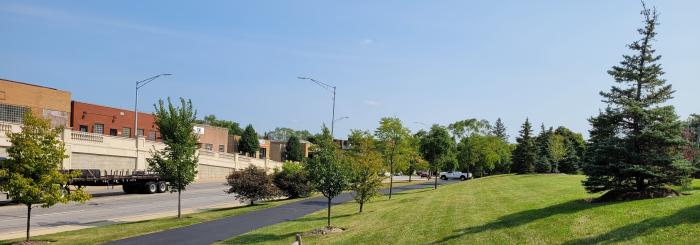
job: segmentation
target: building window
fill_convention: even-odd
[[[210,151],[214,150],[213,149],[213,144],[205,144],[205,150]]]
[[[82,132],[88,132],[88,126],[86,125],[80,125],[79,127],[79,131]]]
[[[122,130],[122,136],[125,137],[130,137],[131,135],[131,129],[127,127],[124,127]]]
[[[104,134],[104,125],[102,124],[98,124],[96,123],[93,128],[93,133],[100,134]]]
[[[143,137],[144,133],[144,130],[142,129],[137,129],[137,136],[139,137]]]
[[[24,114],[29,111],[29,108],[25,107],[10,105],[4,104],[0,104],[0,121],[22,124],[24,118]]]
[[[113,136],[117,136],[117,129],[111,128],[109,132],[110,135]]]
[[[259,153],[260,153],[259,155],[260,159],[265,159],[267,154],[265,153],[267,153],[266,150],[268,149],[264,148],[260,148]]]
[[[219,145],[219,152],[225,152],[225,146],[223,145]]]
[[[156,139],[156,133],[154,131],[150,131],[148,134],[148,138],[146,139],[153,141],[157,140]]]

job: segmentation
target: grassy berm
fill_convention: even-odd
[[[528,244],[700,244],[700,186],[696,183],[690,191],[679,197],[592,204],[584,201],[598,195],[587,194],[581,185],[582,176],[560,175],[502,175],[483,178],[440,187],[436,190],[427,189],[401,193],[389,200],[384,196],[366,205],[364,213],[358,213],[357,203],[347,203],[333,208],[333,225],[347,229],[343,232],[320,236],[303,236],[304,244]],[[325,210],[298,219],[259,229],[223,242],[227,244],[259,243],[266,244],[292,244],[295,233],[303,233],[325,226]]]

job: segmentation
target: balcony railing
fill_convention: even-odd
[[[71,139],[79,141],[90,142],[99,143],[103,143],[104,139],[103,135],[94,133],[83,132],[77,131],[71,131]]]

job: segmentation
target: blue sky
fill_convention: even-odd
[[[398,116],[413,130],[426,127],[413,122],[446,124],[467,118],[504,119],[512,139],[527,116],[534,124],[563,125],[585,134],[589,128],[587,119],[603,107],[598,92],[609,88],[613,83],[606,71],[621,60],[621,55],[628,52],[625,45],[638,38],[635,30],[641,26],[640,3],[635,1],[398,1],[7,1],[0,2],[0,77],[68,90],[75,100],[126,108],[133,108],[134,82],[159,73],[174,73],[143,88],[140,95],[140,110],[150,111],[157,98],[183,97],[192,99],[200,115],[211,114],[245,124],[251,123],[261,132],[284,126],[318,132],[321,124],[330,120],[331,105],[330,94],[308,81],[298,80],[296,76],[308,76],[338,86],[337,117],[350,116],[336,124],[336,136],[342,138],[351,128],[374,129],[382,116]],[[648,1],[661,12],[657,49],[666,72],[665,76],[677,91],[672,103],[682,118],[699,111],[700,71],[700,14],[700,1]]]

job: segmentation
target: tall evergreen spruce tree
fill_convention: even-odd
[[[238,150],[243,153],[249,156],[254,156],[259,149],[260,148],[259,143],[258,136],[252,125],[248,124],[245,128],[240,140]]]
[[[302,161],[304,156],[302,151],[301,146],[299,139],[296,135],[291,135],[293,136],[290,136],[285,147],[285,160],[287,161],[300,162]]]
[[[534,165],[537,159],[537,149],[533,138],[532,137],[532,126],[527,118],[525,122],[522,126],[522,130],[520,132],[520,136],[516,139],[517,143],[515,150],[513,151],[512,160],[513,163],[511,169],[513,172],[521,174],[529,173],[533,172]]]
[[[504,124],[502,122],[501,118],[498,118],[493,129],[493,131],[492,133],[501,139],[506,142],[508,142],[508,137],[509,137],[506,132],[506,128]]]
[[[551,161],[549,145],[551,136],[553,135],[552,129],[547,130],[543,123],[541,126],[541,131],[539,135],[535,138],[535,142],[537,150],[537,160],[535,164],[535,171],[539,173],[547,173],[551,172],[552,168],[552,161]]]
[[[589,153],[582,170],[588,177],[583,183],[586,189],[592,193],[611,190],[610,194],[636,192],[642,197],[656,197],[665,185],[676,184],[687,175],[690,170],[688,163],[681,156],[681,148],[688,143],[681,137],[681,124],[672,106],[663,104],[672,97],[673,91],[670,85],[661,77],[664,73],[659,62],[661,56],[655,54],[652,44],[655,39],[658,16],[655,9],[648,9],[643,5],[642,15],[645,23],[643,28],[637,29],[642,38],[627,46],[635,53],[631,55],[623,55],[623,60],[619,66],[614,66],[608,72],[618,85],[613,86],[610,91],[600,93],[608,107],[597,116],[589,119],[592,126]]]

